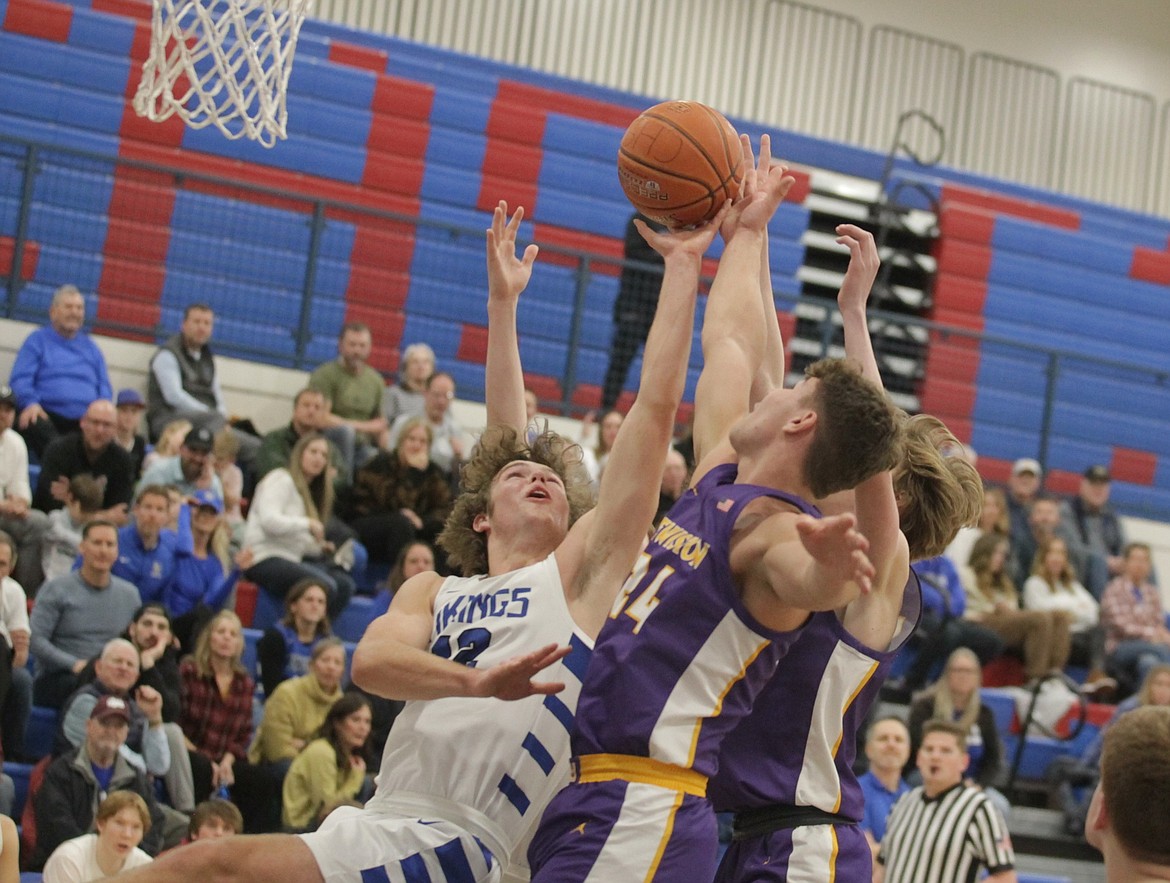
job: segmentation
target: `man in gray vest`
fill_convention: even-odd
[[[167,340],[152,358],[149,372],[147,418],[151,436],[155,438],[170,421],[186,419],[195,427],[205,427],[213,434],[218,433],[227,422],[227,409],[216,373],[214,356],[209,345],[214,326],[214,312],[206,303],[195,303],[186,307],[180,332]],[[260,444],[258,437],[232,427],[232,431],[240,443],[240,465],[252,463]]]

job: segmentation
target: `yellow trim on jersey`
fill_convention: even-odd
[[[828,883],[835,883],[836,877],[836,863],[839,853],[839,843],[837,835],[836,826],[829,826],[832,843],[832,848],[829,860],[829,874]]]
[[[652,883],[656,875],[665,851],[673,832],[673,827],[677,812],[681,805],[685,796],[684,792],[680,790],[677,794],[670,810],[663,834],[649,869],[642,883]]]
[[[703,798],[706,797],[707,777],[692,770],[646,757],[610,754],[585,755],[577,759],[578,770],[576,782],[599,782],[617,779],[655,786]]]
[[[863,690],[878,668],[879,664],[876,660],[843,705],[841,713],[842,721],[846,713],[859,694]],[[835,759],[840,748],[844,733],[844,727],[838,735],[831,753]],[[839,788],[832,812],[839,812],[842,798],[842,794]],[[834,857],[836,853],[836,837],[834,833]]]
[[[711,717],[716,717],[720,714],[724,700],[734,686],[746,675],[746,671],[764,650],[771,645],[771,640],[763,640],[744,662],[736,675],[727,682],[720,694],[711,712]],[[705,717],[699,717],[696,721],[688,754],[688,764],[694,764],[697,747]]]

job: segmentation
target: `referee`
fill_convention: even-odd
[[[965,785],[962,778],[968,762],[965,732],[957,725],[944,721],[928,721],[923,728],[923,740],[916,759],[924,784],[906,793],[893,807],[881,845],[874,879],[880,883],[973,883],[983,866],[989,870],[988,882],[1015,883],[1014,857],[1005,822],[981,789]]]

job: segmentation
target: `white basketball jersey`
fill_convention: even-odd
[[[435,597],[431,652],[468,665],[487,667],[552,643],[573,646],[570,655],[537,676],[537,680],[565,682],[563,692],[510,702],[494,699],[456,697],[408,702],[392,728],[383,757],[374,804],[401,791],[435,796],[470,807],[496,823],[510,853],[565,780],[569,755],[569,738],[583,677],[592,651],[592,640],[577,628],[569,612],[554,555],[538,563],[496,577],[446,578]]]

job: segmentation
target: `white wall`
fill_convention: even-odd
[[[857,17],[868,27],[882,24],[956,43],[970,52],[991,52],[1056,70],[1068,78],[1078,76],[1101,80],[1156,96],[1160,104],[1170,100],[1170,4],[1162,0],[1040,0],[935,0],[929,3],[922,0],[802,0],[809,5]]]
[[[1055,190],[1120,207],[1170,216],[1170,4],[1164,0],[978,0],[502,0],[316,0],[314,16],[648,96],[690,98],[709,103],[736,118],[884,151],[892,145],[897,120],[905,110],[921,109],[939,121],[947,135],[942,162],[997,178]],[[929,129],[912,122],[902,139],[927,157],[937,150],[937,140]]]

